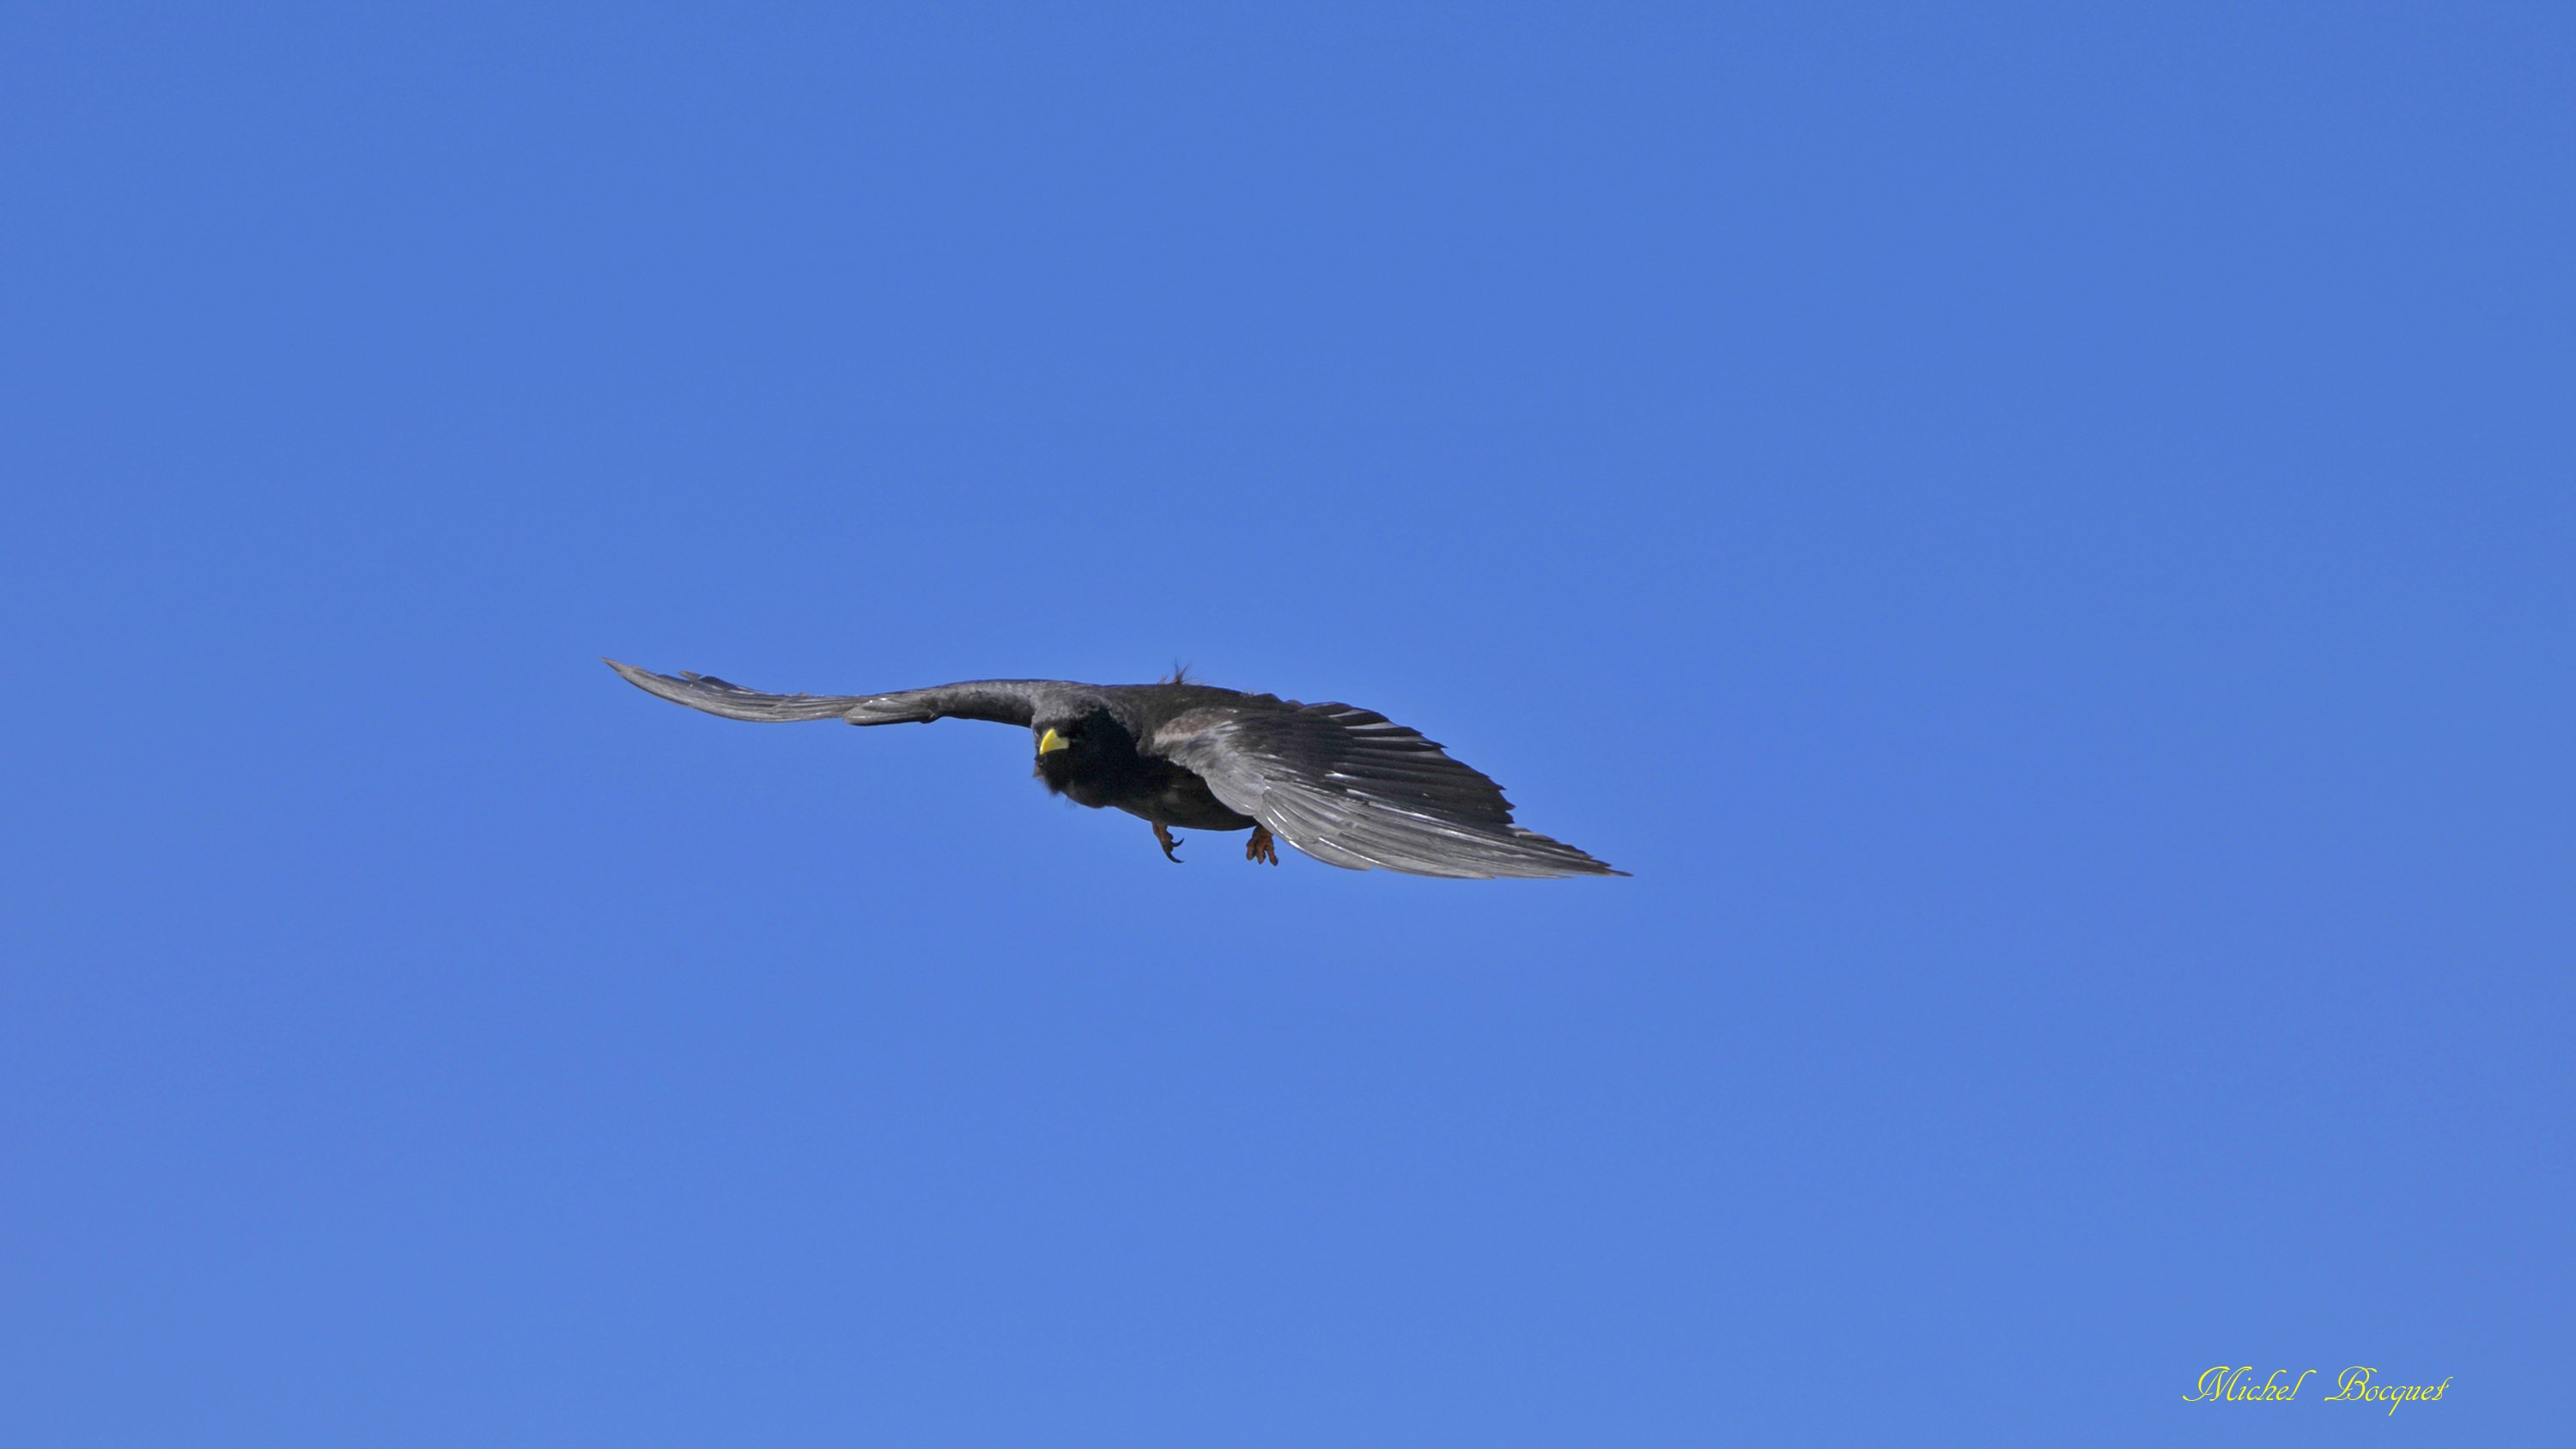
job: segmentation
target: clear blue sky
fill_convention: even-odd
[[[2576,25],[2559,6],[816,8],[35,4],[0,13],[0,587],[15,702],[0,725],[0,1419],[27,1446],[896,1445],[2509,1444],[2570,1423],[2576,616]],[[1503,780],[1528,822],[1636,872],[1633,880],[1468,885],[1241,861],[1234,836],[1162,860],[1141,823],[1048,799],[1011,729],[734,725],[649,700],[598,666],[602,654],[784,690],[858,691],[999,674],[1133,682],[1187,659],[1210,681],[1383,709]],[[2184,1404],[2215,1363],[2454,1381],[2439,1406]]]

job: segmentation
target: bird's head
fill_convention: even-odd
[[[1036,755],[1036,772],[1052,789],[1060,791],[1068,781],[1116,769],[1118,762],[1135,756],[1134,742],[1125,729],[1103,709],[1081,715],[1037,720],[1032,726]]]

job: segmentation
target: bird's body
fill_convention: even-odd
[[[656,696],[729,718],[773,722],[838,718],[859,726],[965,718],[1022,725],[1036,737],[1036,772],[1049,790],[1088,807],[1119,809],[1149,821],[1168,856],[1175,843],[1168,830],[1253,831],[1246,858],[1277,862],[1273,834],[1321,860],[1354,869],[1380,867],[1418,874],[1471,878],[1622,874],[1574,848],[1514,825],[1500,788],[1419,735],[1374,713],[1339,704],[1309,705],[1176,679],[1153,685],[1096,686],[1065,681],[987,680],[886,694],[841,697],[762,694],[701,675],[665,676],[609,660],[621,676]]]
[[[1039,753],[1036,772],[1051,791],[1090,808],[1114,807],[1161,826],[1209,831],[1254,829],[1258,822],[1219,801],[1201,777],[1165,758],[1144,753],[1140,745],[1174,718],[1192,709],[1237,707],[1256,698],[1228,690],[1179,683],[1159,686],[1093,686],[1103,702],[1098,710],[1071,722],[1081,728],[1074,747]]]

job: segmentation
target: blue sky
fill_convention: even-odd
[[[16,684],[0,869],[0,1391],[15,1442],[52,1445],[899,1444],[2517,1443],[2564,1429],[2570,1288],[2576,314],[2569,19],[2550,6],[683,8],[32,5],[0,15],[0,591]],[[751,727],[681,712],[619,684],[600,654],[787,690],[868,691],[990,675],[1140,681],[1186,659],[1209,681],[1383,709],[1504,781],[1527,822],[1636,872],[1632,880],[1464,884],[1241,862],[1231,836],[1161,859],[1141,823],[1047,798],[1013,730]],[[2293,1405],[2182,1403],[2216,1363],[2322,1370]],[[2319,1400],[2351,1364],[2451,1389],[2396,1414]]]

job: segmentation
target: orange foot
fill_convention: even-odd
[[[1266,862],[1275,866],[1279,863],[1274,837],[1263,825],[1255,824],[1244,855],[1247,861]]]
[[[1182,863],[1175,851],[1178,841],[1161,822],[1154,822],[1152,827],[1155,836],[1167,858],[1175,863]]]

